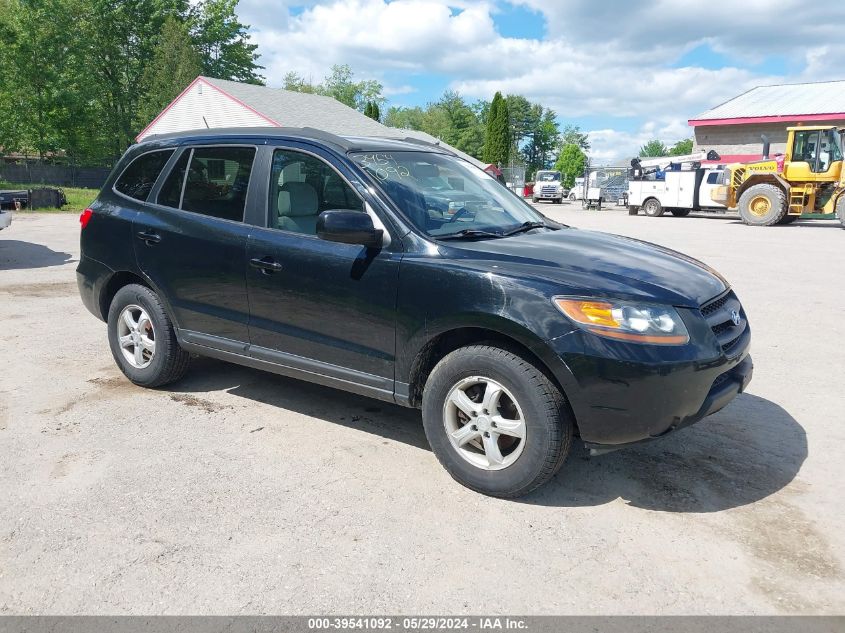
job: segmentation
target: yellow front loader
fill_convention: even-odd
[[[760,161],[728,165],[722,177],[722,185],[712,189],[711,196],[713,200],[730,208],[737,208],[745,224],[763,226],[789,223],[802,215],[812,213],[835,214],[845,229],[845,170],[843,166],[843,137],[845,129],[827,126],[801,126],[787,128],[788,132],[785,155],[769,158],[769,141],[763,136],[763,155]]]

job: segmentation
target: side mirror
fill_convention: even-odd
[[[376,249],[381,248],[383,244],[383,230],[375,228],[371,217],[366,212],[350,210],[329,210],[323,212],[318,216],[316,229],[318,237],[323,240],[349,244],[357,244]]]

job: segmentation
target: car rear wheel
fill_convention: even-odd
[[[646,215],[652,217],[659,217],[663,215],[664,209],[661,204],[660,201],[654,198],[649,198],[651,199],[646,200],[642,207]]]
[[[676,217],[685,217],[689,215],[691,211],[690,209],[676,208],[671,209],[671,214]]]
[[[771,226],[779,223],[787,213],[786,198],[783,190],[773,184],[759,184],[749,187],[740,197],[738,206],[742,221],[746,224],[754,226]]]
[[[572,440],[574,423],[561,393],[543,372],[531,363],[510,351],[487,345],[473,345],[451,352],[438,363],[429,377],[423,395],[423,422],[427,438],[437,458],[456,481],[480,493],[503,498],[513,498],[527,494],[549,480],[559,469],[568,453]]]
[[[182,377],[187,370],[190,356],[178,344],[173,325],[156,294],[147,287],[137,284],[130,284],[120,289],[112,300],[107,318],[109,343],[114,358],[118,366],[131,382],[146,387],[158,387],[175,381]]]

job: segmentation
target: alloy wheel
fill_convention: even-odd
[[[118,339],[121,351],[125,360],[134,368],[141,369],[148,367],[154,358],[156,346],[154,326],[146,310],[140,306],[132,304],[125,307],[120,314],[117,321]]]
[[[526,427],[521,408],[512,394],[498,382],[485,376],[471,376],[461,380],[450,389],[443,410],[444,426],[452,446],[461,457],[473,465],[484,470],[500,470],[512,465],[522,455],[526,436]]]

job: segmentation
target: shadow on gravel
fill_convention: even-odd
[[[722,411],[687,428],[648,444],[590,458],[581,444],[577,444],[554,480],[520,501],[540,505],[570,507],[601,505],[620,497],[634,507],[667,512],[714,512],[749,504],[770,496],[785,487],[795,478],[808,454],[806,432],[789,413],[773,402],[750,394],[743,394]]]
[[[222,390],[233,395],[297,413],[314,417],[430,451],[423,429],[419,411],[314,384],[208,358],[192,358],[190,370],[183,380],[165,389],[177,393],[186,393]]]
[[[620,498],[639,508],[671,512],[713,512],[753,503],[780,490],[793,480],[808,454],[805,431],[783,408],[767,400],[750,394],[743,394],[722,411],[688,428],[645,445],[590,458],[580,442],[576,442],[568,459],[552,481],[518,502],[547,506],[574,507],[601,505]],[[424,434],[419,411],[382,402],[333,389],[207,358],[194,358],[188,375],[169,389],[177,394],[223,390],[236,396],[332,422],[430,451]]]
[[[68,253],[54,251],[44,245],[15,240],[0,239],[0,270],[8,270],[31,269],[62,265],[71,261],[72,255]]]

